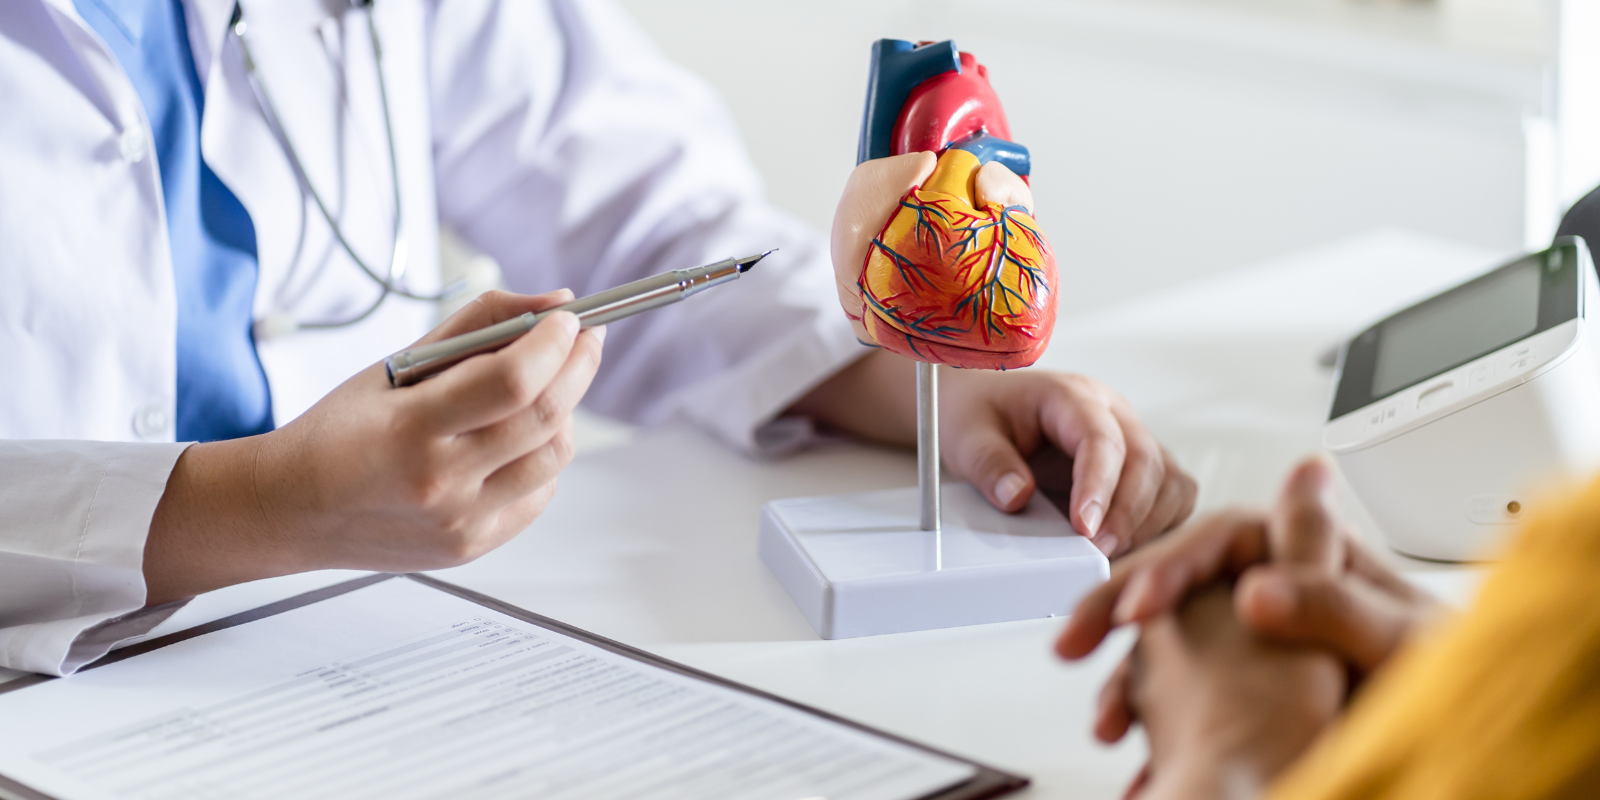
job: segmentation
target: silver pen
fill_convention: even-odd
[[[569,311],[577,316],[583,328],[594,327],[677,302],[707,289],[736,279],[773,251],[761,254],[725,260],[704,266],[670,271],[587,296],[543,312],[533,312],[465,334],[400,352],[384,359],[391,385],[398,388],[414,384],[472,356],[500,349],[530,330],[546,315],[555,311]]]

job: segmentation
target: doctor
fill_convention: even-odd
[[[837,305],[820,237],[767,205],[730,120],[705,85],[663,59],[622,14],[602,1],[246,0],[13,0],[0,18],[0,418],[0,666],[65,675],[157,622],[194,594],[238,582],[318,568],[431,569],[469,561],[517,534],[541,512],[571,454],[571,412],[576,404],[629,422],[691,421],[745,451],[774,453],[803,444],[816,424],[895,443],[914,441],[910,364],[857,344]],[[1020,509],[1036,484],[1022,457],[1048,439],[1074,456],[1072,521],[1115,555],[1184,519],[1195,487],[1112,392],[1087,378],[1030,371],[951,374],[942,401],[948,466],[1004,509]],[[443,222],[500,262],[512,290],[481,296],[423,338],[438,339],[657,272],[779,246],[782,250],[736,286],[611,326],[601,366],[602,330],[579,332],[571,315],[554,315],[516,343],[412,388],[389,389],[377,362],[433,326],[441,294],[436,230]]]

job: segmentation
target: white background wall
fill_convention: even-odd
[[[1032,149],[1039,216],[1058,251],[1063,271],[1063,313],[1072,313],[1379,226],[1396,226],[1507,251],[1523,245],[1524,119],[1543,99],[1541,44],[1520,29],[1492,23],[1464,29],[1447,4],[1327,0],[828,0],[621,0],[669,56],[706,78],[727,99],[775,203],[826,230],[839,189],[853,164],[870,44],[875,38],[953,39],[986,63],[1011,119],[1014,136]]]

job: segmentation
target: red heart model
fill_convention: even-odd
[[[916,44],[882,39],[875,46],[857,167],[835,220],[834,251],[842,301],[863,340],[917,360],[968,368],[1007,369],[1031,365],[1044,350],[1054,325],[1057,273],[1054,255],[1031,214],[1032,198],[1025,181],[1030,165],[1027,149],[1009,140],[1009,126],[983,66],[950,42]]]

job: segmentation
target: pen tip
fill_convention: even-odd
[[[777,247],[760,254],[748,257],[739,260],[737,264],[738,270],[741,274],[749,271],[757,263],[772,253],[777,251]]]

